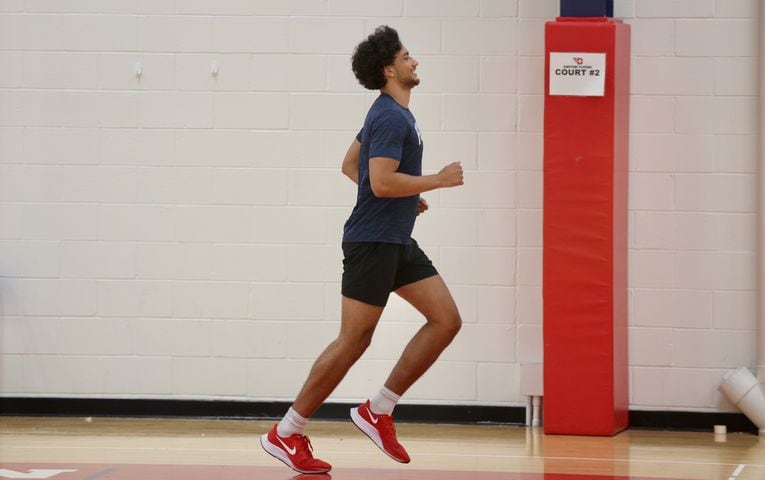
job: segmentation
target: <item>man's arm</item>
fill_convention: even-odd
[[[384,157],[373,157],[369,161],[371,187],[375,196],[393,198],[410,196],[436,189],[463,185],[463,172],[460,162],[455,162],[446,166],[435,175],[415,176],[397,172],[399,161]]]
[[[358,185],[359,158],[361,143],[356,139],[354,139],[345,156],[342,165],[342,172],[351,180]]]

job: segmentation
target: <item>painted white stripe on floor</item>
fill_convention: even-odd
[[[731,478],[734,478],[738,477],[745,467],[747,465],[743,464],[740,464],[736,469],[732,475]]]

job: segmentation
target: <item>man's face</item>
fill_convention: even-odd
[[[393,75],[391,79],[398,82],[403,86],[410,89],[418,85],[421,82],[416,73],[416,69],[419,64],[418,61],[409,55],[409,52],[403,44],[402,47],[396,55],[393,64],[390,68]]]

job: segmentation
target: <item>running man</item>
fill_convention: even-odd
[[[350,411],[351,420],[385,453],[397,462],[408,463],[411,457],[397,440],[392,413],[401,396],[427,371],[460,330],[461,320],[457,307],[446,285],[426,255],[411,236],[416,217],[428,209],[428,203],[418,195],[429,190],[463,185],[463,171],[459,162],[451,163],[433,175],[422,175],[423,140],[414,117],[408,107],[412,89],[420,83],[416,71],[418,63],[401,43],[395,30],[387,26],[381,26],[356,47],[352,60],[352,70],[361,84],[369,90],[380,90],[380,94],[369,110],[362,129],[350,146],[343,161],[342,172],[358,185],[357,202],[344,228],[341,326],[339,335],[316,360],[303,387],[283,419],[261,438],[261,444],[267,452],[300,473],[322,473],[330,471],[331,464],[313,457],[311,444],[304,431],[309,420],[368,347],[391,292],[395,292],[424,315],[426,322],[410,341],[380,391],[364,403]]]

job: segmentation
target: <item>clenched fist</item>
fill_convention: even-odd
[[[460,162],[453,162],[440,170],[438,174],[440,182],[442,188],[458,186],[464,184],[463,175],[463,170]]]

